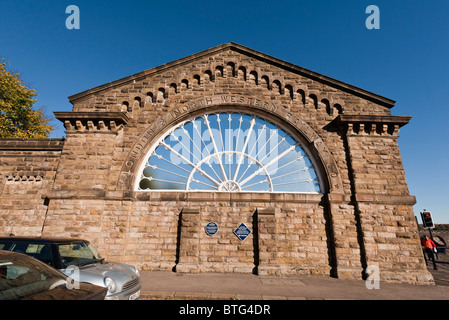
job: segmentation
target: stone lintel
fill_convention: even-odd
[[[269,216],[271,215],[275,215],[275,209],[273,208],[257,208],[257,215],[265,215]]]
[[[199,208],[194,208],[186,207],[182,209],[182,214],[199,214],[200,212]]]

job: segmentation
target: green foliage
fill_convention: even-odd
[[[435,228],[434,230],[441,231],[449,231],[449,224],[437,224],[436,223]]]
[[[6,68],[7,62],[2,58],[0,58],[0,138],[48,138],[49,135],[53,128],[49,123],[50,120],[45,117],[42,109],[34,110],[31,108],[36,101],[34,98],[37,96],[34,89],[29,88],[23,84],[20,78],[20,74],[8,71]]]

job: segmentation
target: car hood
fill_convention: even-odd
[[[104,300],[106,296],[107,292],[106,288],[101,287],[86,283],[79,283],[76,288],[76,290],[72,290],[68,288],[64,285],[59,286],[51,290],[46,290],[42,292],[22,298],[21,300]]]
[[[105,277],[111,277],[115,282],[120,292],[124,284],[139,277],[129,268],[133,267],[122,264],[113,262],[100,262],[91,264],[82,266],[77,270],[75,268],[75,273],[70,274],[67,269],[61,271],[75,280],[81,282],[86,282],[101,286],[105,287],[104,280]],[[76,271],[80,270],[79,271],[79,279],[77,279]]]

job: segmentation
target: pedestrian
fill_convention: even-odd
[[[424,236],[421,241],[421,243],[424,247],[424,250],[428,257],[428,258],[432,260],[433,264],[434,270],[438,270],[435,260],[435,254],[436,246],[434,242],[429,238],[426,236]],[[427,265],[427,261],[426,259],[426,263]]]

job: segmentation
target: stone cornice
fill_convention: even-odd
[[[408,194],[400,195],[377,194],[357,193],[353,196],[346,194],[325,194],[328,203],[338,204],[349,203],[356,203],[369,205],[370,204],[398,205],[412,205],[416,204],[416,197]]]
[[[416,204],[416,197],[409,195],[386,195],[364,194],[355,194],[355,198],[358,203],[375,204],[379,204],[402,205],[412,205]]]
[[[358,115],[342,114],[335,120],[339,125],[347,130],[347,135],[374,136],[390,136],[397,137],[400,128],[409,123],[411,117],[407,116],[396,116],[374,115]]]
[[[81,189],[77,190],[52,190],[42,196],[42,198],[57,199],[87,199],[96,200],[101,199],[115,201],[170,201],[183,202],[187,201],[198,202],[209,202],[214,203],[219,201],[232,202],[263,203],[318,203],[325,202],[337,204],[348,203],[353,202],[350,195],[340,194],[318,194],[296,193],[243,193],[221,192],[195,192],[173,191],[155,191],[151,192],[135,191],[108,191],[101,189]],[[356,194],[354,199],[357,203],[366,204],[413,205],[417,202],[415,196],[409,195],[387,195],[365,194]],[[261,208],[256,208],[260,214],[274,214],[273,209]],[[8,176],[14,177],[26,175],[27,174],[13,173]],[[42,173],[33,173],[28,175],[43,176]],[[190,209],[183,209],[187,211]]]
[[[64,123],[67,133],[76,132],[84,132],[107,133],[115,133],[124,127],[129,120],[128,116],[122,112],[54,112],[56,118]]]
[[[221,192],[195,192],[173,191],[155,191],[151,192],[137,191],[108,191],[101,189],[86,189],[70,190],[52,190],[42,196],[42,198],[57,199],[98,199],[124,201],[122,200],[133,201],[171,201],[182,202],[186,201],[209,202],[225,201],[226,202],[243,202],[254,203],[258,202],[291,203],[320,203],[323,199],[323,194],[291,193],[243,193]]]

